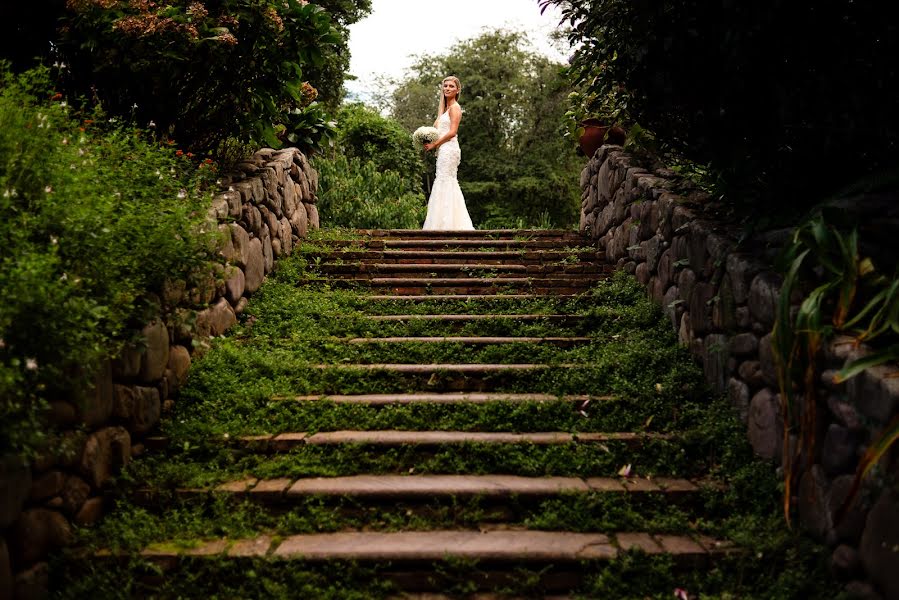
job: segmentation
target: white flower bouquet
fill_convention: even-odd
[[[437,129],[433,127],[420,127],[412,134],[412,138],[415,144],[419,149],[423,147],[424,144],[434,142],[440,137]]]

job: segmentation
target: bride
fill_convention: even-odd
[[[442,81],[442,92],[438,109],[438,117],[434,125],[438,130],[438,139],[424,146],[427,151],[438,149],[435,180],[431,191],[426,219],[423,226],[423,230],[473,230],[474,228],[466,207],[464,198],[457,179],[457,170],[461,160],[461,152],[457,137],[458,128],[462,117],[462,111],[458,101],[462,86],[458,78],[450,75]]]

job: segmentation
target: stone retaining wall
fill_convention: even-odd
[[[660,304],[680,339],[701,362],[710,387],[727,395],[746,426],[748,437],[757,455],[780,464],[783,443],[780,404],[770,337],[782,278],[770,266],[785,232],[759,237],[737,248],[739,233],[706,216],[702,203],[674,192],[678,178],[666,169],[651,171],[616,146],[604,146],[590,161],[581,174],[582,208],[580,227],[605,251],[608,262],[635,275],[656,303]],[[819,390],[819,444],[814,466],[800,479],[798,512],[802,527],[832,547],[832,568],[855,597],[899,599],[899,496],[895,488],[898,461],[885,459],[880,477],[873,477],[868,494],[858,500],[842,523],[834,523],[834,513],[845,498],[859,459],[866,447],[899,410],[899,369],[895,366],[875,367],[839,386],[832,384],[832,374],[866,349],[854,349],[849,339],[837,339],[825,352],[826,367]]]
[[[225,265],[190,282],[176,281],[167,286],[160,297],[161,314],[146,325],[138,336],[139,344],[126,348],[118,359],[107,364],[97,378],[94,388],[76,397],[52,401],[48,418],[58,432],[48,440],[47,450],[28,465],[19,457],[0,457],[0,599],[41,597],[48,577],[47,555],[54,549],[73,543],[73,526],[92,525],[105,511],[104,485],[122,467],[144,451],[147,437],[158,423],[161,414],[171,410],[190,367],[193,354],[205,347],[207,338],[225,333],[247,306],[247,297],[257,290],[279,257],[290,255],[296,243],[320,223],[316,206],[318,177],[305,156],[295,149],[276,151],[265,148],[238,165],[238,172],[223,178],[223,191],[215,196],[209,213],[210,223],[222,231]]]

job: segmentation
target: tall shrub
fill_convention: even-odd
[[[382,116],[374,110],[358,103],[344,105],[337,114],[338,124],[337,142],[339,150],[348,157],[353,157],[372,162],[379,171],[389,170],[397,173],[409,183],[409,191],[415,192],[420,191],[424,167],[423,154],[415,148],[411,141],[411,135],[396,121]]]
[[[216,229],[204,223],[209,199],[202,187],[208,165],[199,170],[176,150],[145,142],[146,133],[139,130],[110,128],[103,115],[79,116],[62,100],[46,101],[50,94],[45,70],[14,77],[0,67],[0,248],[0,280],[4,298],[0,305],[0,455],[6,450],[24,451],[39,440],[41,410],[47,400],[67,397],[86,383],[102,360],[115,352],[114,342],[128,327],[142,324],[167,278],[186,278],[198,269],[208,272]]]

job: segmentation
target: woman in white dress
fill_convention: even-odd
[[[437,140],[424,146],[427,151],[438,149],[435,180],[432,187],[427,214],[423,229],[428,230],[473,230],[474,228],[466,207],[464,198],[457,179],[457,170],[462,158],[457,136],[458,128],[463,114],[458,100],[462,87],[458,78],[450,75],[442,81],[442,92],[438,109],[438,117],[434,125],[438,130],[439,136]]]

